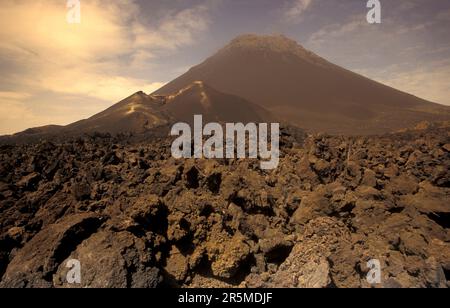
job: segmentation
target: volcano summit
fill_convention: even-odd
[[[450,120],[450,107],[433,103],[394,89],[359,75],[333,64],[304,48],[294,41],[282,36],[268,36],[244,35],[236,38],[214,55],[150,95],[140,92],[136,93],[104,111],[90,118],[64,127],[49,126],[27,130],[18,137],[41,136],[51,134],[75,134],[93,132],[124,133],[145,133],[180,122],[192,121],[194,115],[201,114],[207,122],[274,122],[274,121],[299,127],[309,132],[320,132],[349,135],[369,135],[386,133],[413,127],[424,121],[433,122]]]
[[[207,60],[191,69],[186,73],[154,93],[160,95],[165,95],[175,92],[196,80],[201,80],[217,90],[244,98],[265,108],[280,118],[307,130],[341,134],[378,134],[413,126],[422,121],[433,121],[448,120],[450,116],[450,108],[432,103],[373,81],[331,63],[304,48],[294,41],[282,36],[269,36],[243,35],[235,39]]]

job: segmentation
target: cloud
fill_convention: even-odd
[[[28,99],[16,99],[0,96],[0,134],[12,134],[26,129],[31,127],[35,127],[52,124],[64,125],[87,117],[107,107],[107,104],[102,105],[95,101],[91,101],[86,97],[82,98],[85,103],[74,104],[69,101],[74,97],[59,97],[57,102],[51,100],[45,101],[30,95]],[[78,97],[74,99],[80,99]]]
[[[208,15],[209,10],[207,5],[200,5],[193,8],[183,10],[173,15],[167,16],[163,19],[160,22],[156,29],[150,30],[143,25],[144,24],[135,23],[132,30],[135,37],[135,47],[140,48],[160,49],[173,50],[180,47],[194,43],[196,34],[197,35],[204,32],[208,28],[210,21]]]
[[[54,93],[45,97],[56,100],[68,94],[72,97],[71,107],[75,110],[82,100],[87,100],[97,105],[96,112],[105,106],[105,102],[113,103],[141,89],[149,94],[165,83],[152,77],[153,61],[159,57],[177,52],[180,48],[194,44],[207,30],[210,22],[208,2],[185,9],[167,11],[166,15],[150,16],[143,14],[137,2],[133,0],[104,1],[100,0],[81,0],[81,24],[70,24],[66,22],[67,9],[63,0],[3,0],[0,10],[0,67],[2,71],[0,78],[0,102],[2,110],[12,110],[7,113],[12,120],[18,112],[28,115],[21,118],[25,127],[35,125],[39,117],[33,117],[37,110],[28,106],[35,103],[39,93]],[[26,91],[31,96],[25,99],[4,96],[8,93],[13,96]],[[6,120],[4,114],[0,134],[10,130],[5,127]],[[65,124],[74,118],[67,116],[60,119],[66,118]],[[44,104],[44,108],[50,108],[50,104]],[[59,119],[56,111],[54,117]]]
[[[313,1],[314,0],[294,0],[287,8],[284,14],[288,21],[292,22],[293,21],[298,21],[299,19],[303,14],[311,5]]]
[[[394,16],[385,17],[380,25],[372,25],[367,23],[365,14],[356,14],[345,17],[344,21],[327,24],[323,26],[311,34],[306,42],[305,46],[335,63],[346,67],[350,69],[358,69],[370,67],[376,67],[380,65],[387,66],[397,63],[422,60],[425,54],[429,53],[430,49],[426,42],[436,37],[436,25],[434,20],[417,22],[400,20]],[[439,46],[443,43],[439,41],[435,46]]]
[[[311,34],[308,43],[309,45],[318,46],[325,42],[329,42],[332,40],[339,39],[347,35],[351,34],[360,30],[368,25],[366,20],[364,16],[360,15],[356,15],[349,18],[346,22],[342,23],[336,23],[327,25],[323,27],[317,31]]]
[[[410,93],[427,100],[441,104],[450,105],[450,85],[448,81],[450,78],[450,61],[444,61],[425,67],[408,70],[404,70],[399,72],[396,69],[391,71],[387,70],[378,73],[375,79],[385,84],[408,93]]]
[[[39,124],[41,119],[35,115],[25,101],[31,97],[31,94],[27,93],[13,92],[0,92],[0,131],[4,134],[11,134],[20,130],[27,128],[23,126],[23,123]]]
[[[5,91],[0,91],[0,100],[4,101],[7,100],[23,100],[29,98],[31,95],[28,93],[9,92]]]
[[[450,21],[450,9],[448,9],[443,11],[442,11],[437,14],[436,19],[444,21]]]
[[[136,92],[141,90],[148,93],[152,93],[164,85],[166,83],[160,82],[149,83],[144,80],[129,77],[115,76],[109,76],[95,73],[89,71],[79,70],[75,68],[62,75],[51,73],[42,78],[36,85],[45,89],[56,93],[74,95],[82,95],[110,102],[116,102]]]
[[[404,24],[397,22],[397,20],[393,18],[384,18],[382,25],[372,25],[368,23],[364,14],[356,14],[348,17],[343,22],[330,24],[324,26],[309,36],[308,44],[317,47],[321,46],[323,44],[333,44],[339,41],[340,43],[348,45],[354,43],[359,44],[363,41],[370,42],[375,42],[378,46],[382,46],[387,42],[395,41],[402,35],[411,34],[409,33],[424,31],[433,24],[433,21],[414,24]]]
[[[11,134],[24,129],[23,125],[20,123],[26,122],[31,124],[36,122],[32,114],[25,104],[19,101],[4,100],[0,98],[0,130],[2,134]]]
[[[310,36],[306,43],[306,47],[323,56],[332,62],[398,89],[433,102],[450,105],[449,93],[450,65],[449,61],[439,62],[442,57],[448,58],[449,45],[446,40],[441,39],[440,29],[443,24],[436,18],[427,19],[423,17],[415,19],[411,18],[402,18],[402,11],[412,9],[415,5],[392,7],[390,13],[384,17],[381,25],[371,25],[367,23],[364,14],[346,16],[344,20],[324,25]],[[438,15],[445,19],[445,10]],[[434,12],[429,16],[435,16]]]

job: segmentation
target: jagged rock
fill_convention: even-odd
[[[447,288],[447,279],[443,270],[442,266],[433,258],[430,258],[426,260],[425,274],[425,287],[432,288]]]
[[[416,193],[419,187],[418,185],[418,181],[413,176],[401,175],[401,176],[393,178],[390,183],[388,187],[388,189],[393,192],[392,193],[401,195],[414,194]]]
[[[261,171],[256,160],[175,160],[170,153],[171,139],[167,137],[135,139],[127,135],[114,137],[95,134],[78,138],[57,140],[48,145],[38,143],[0,147],[0,273],[4,287],[110,287],[154,287],[158,286],[195,287],[281,287],[443,287],[450,268],[449,180],[448,128],[373,137],[353,137],[310,135],[299,143],[283,135],[279,168],[272,171]],[[375,258],[382,262],[382,284],[372,286],[366,281],[367,261]],[[81,285],[68,285],[66,263],[72,258],[80,259],[83,279]]]
[[[162,202],[158,196],[154,195],[149,195],[147,196],[142,196],[137,199],[131,207],[125,210],[126,214],[134,221],[139,224],[146,226],[152,224],[152,220],[156,225],[156,220],[159,213],[164,210],[164,206]]]
[[[25,231],[23,227],[13,227],[7,231],[7,237],[12,240],[16,242],[20,243],[23,238],[25,234]]]
[[[64,218],[56,224],[50,226],[39,233],[18,252],[8,266],[0,284],[3,287],[48,287],[52,286],[52,276],[55,272],[58,266],[73,249],[85,239],[91,235],[99,227],[101,220],[99,216],[92,214],[77,214],[79,215],[68,216]]]
[[[371,187],[375,187],[377,185],[377,181],[376,174],[375,172],[369,169],[365,169],[364,171],[364,175],[361,184],[367,186]]]
[[[36,185],[39,183],[40,179],[41,178],[39,174],[35,172],[23,177],[19,182],[18,180],[17,186],[22,189],[29,190],[34,190],[36,189]]]
[[[183,282],[186,278],[189,268],[189,264],[188,259],[184,256],[182,254],[174,245],[169,254],[165,268],[166,272],[177,282]]]
[[[400,251],[406,255],[416,255],[424,257],[428,256],[427,250],[428,244],[421,234],[410,232],[404,231],[400,233],[400,241],[399,248],[400,246]]]
[[[325,258],[318,260],[313,260],[309,261],[301,266],[301,268],[298,268],[293,265],[285,271],[283,267],[279,272],[276,273],[274,280],[274,284],[282,287],[297,288],[325,288],[331,285],[330,271],[330,267],[328,262]],[[293,275],[291,274],[296,273]]]
[[[73,183],[71,191],[72,191],[72,194],[77,201],[82,201],[90,198],[91,193],[91,189],[90,185],[86,182],[82,181],[84,182],[77,183]]]
[[[323,188],[318,190],[303,198],[299,207],[292,216],[291,221],[292,223],[301,224],[305,224],[314,219],[321,216],[325,216],[329,215],[333,212],[333,208],[331,203],[329,199],[324,195],[325,191]]]
[[[426,213],[435,212],[450,213],[450,208],[447,201],[450,196],[450,192],[447,190],[443,190],[437,187],[426,181],[419,184],[419,191],[414,195],[408,195],[401,198],[402,202],[411,206],[414,206],[422,212]]]
[[[144,288],[156,288],[162,280],[158,270],[150,265],[150,255],[147,251],[144,241],[135,237],[131,233],[125,232],[113,233],[101,231],[95,234],[80,244],[75,251],[70,254],[59,266],[56,273],[53,277],[53,282],[56,287],[123,288],[129,287]],[[66,266],[70,259],[79,260],[81,268],[81,284],[68,284],[66,277],[69,270]]]
[[[250,248],[244,241],[245,238],[241,235],[235,235],[234,237],[223,242],[209,243],[207,248],[209,257],[212,261],[211,267],[213,273],[216,277],[223,278],[232,278],[238,271],[241,266],[246,260],[249,256],[250,252]]]
[[[168,220],[169,226],[167,234],[169,240],[171,241],[175,241],[176,242],[181,240],[187,236],[189,231],[189,224],[185,218],[184,219],[184,214],[180,212],[177,212],[177,213],[169,215]]]
[[[107,153],[102,160],[102,164],[107,165],[118,165],[120,162],[121,164],[121,159],[118,157],[116,152],[114,151],[110,151],[112,152]]]
[[[350,233],[344,225],[332,218],[322,217],[311,221],[306,225],[304,234],[299,239],[289,256],[280,266],[274,274],[268,276],[263,274],[256,276],[249,276],[247,282],[249,286],[304,288],[321,288],[330,287],[332,283],[331,276],[333,271],[338,269],[349,276],[347,277],[340,277],[335,283],[345,283],[345,279],[352,280],[351,275],[355,275],[355,271],[356,257],[349,242],[350,238]],[[336,260],[340,257],[348,261],[343,264],[336,262],[330,263],[329,259],[333,256]],[[354,287],[359,285],[358,278],[351,282]]]
[[[384,175],[385,177],[390,179],[395,177],[398,176],[399,170],[397,166],[392,164],[387,168],[384,169]],[[412,163],[412,160],[410,160],[409,163]]]
[[[361,167],[357,162],[353,161],[348,161],[346,165],[346,169],[347,175],[348,177],[356,182],[359,182],[362,176]]]

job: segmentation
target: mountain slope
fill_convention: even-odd
[[[272,120],[273,116],[263,108],[239,97],[220,92],[199,81],[194,81],[182,89],[168,95],[147,95],[142,92],[138,92],[98,114],[86,120],[80,121],[63,128],[67,131],[88,132],[96,131],[113,133],[126,132],[141,133],[155,128],[172,124],[178,122],[192,122],[195,114],[203,115],[204,121],[229,122],[258,122]]]
[[[127,133],[140,134],[148,132],[167,133],[167,127],[177,122],[192,122],[196,114],[203,115],[204,122],[237,122],[248,123],[271,122],[277,119],[267,110],[242,98],[220,92],[199,81],[195,81],[182,89],[168,95],[148,95],[143,92],[138,92],[88,119],[82,120],[66,126],[48,126],[30,129],[12,136],[5,136],[0,139],[9,141],[13,138],[21,141],[25,141],[47,136],[76,135],[95,132],[115,134],[120,133]]]
[[[102,112],[97,114],[86,120],[82,120],[64,127],[64,131],[79,132],[92,132],[92,131],[113,133],[128,132],[141,133],[152,128],[168,124],[169,120],[168,116],[159,110],[163,104],[162,99],[148,95],[142,92],[138,92],[114,105]]]
[[[268,111],[261,107],[237,96],[222,93],[212,88],[200,81],[196,81],[174,94],[165,97],[165,103],[161,109],[178,121],[191,122],[193,119],[193,115],[197,114],[202,115],[205,122],[240,122],[244,123],[253,122],[268,122],[275,119]]]
[[[194,81],[201,80],[220,91],[236,95],[263,106],[282,118],[302,127],[315,131],[320,130],[336,133],[382,133],[414,125],[418,122],[425,120],[430,121],[445,120],[450,117],[449,108],[429,102],[386,86],[337,66],[308,51],[293,41],[281,36],[267,36],[245,35],[237,38],[213,56],[157,91],[156,95],[164,95],[178,91]]]

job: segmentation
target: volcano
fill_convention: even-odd
[[[178,122],[191,122],[195,114],[203,115],[205,121],[228,122],[264,122],[274,119],[270,112],[259,106],[239,97],[220,92],[210,87],[201,81],[194,81],[181,89],[167,95],[148,95],[143,92],[136,93],[106,110],[86,120],[79,121],[64,128],[65,130],[75,132],[90,132],[95,131],[113,133],[126,132],[139,133]]]
[[[210,122],[271,122],[276,121],[288,126],[295,126],[312,133],[321,132],[348,135],[370,135],[388,133],[414,127],[423,122],[444,122],[450,120],[450,107],[436,104],[386,86],[333,64],[299,45],[298,43],[283,36],[268,36],[244,35],[236,38],[214,55],[150,95],[139,91],[104,111],[89,118],[66,126],[48,126],[29,129],[13,136],[26,139],[63,133],[69,135],[94,132],[109,133],[133,133],[138,134],[158,131],[164,133],[170,125],[181,121],[190,123],[196,114],[203,115],[204,120]]]
[[[196,81],[170,95],[160,96],[164,101],[164,105],[160,109],[178,121],[188,122],[192,121],[194,114],[202,115],[204,120],[208,122],[238,122],[247,123],[251,122],[255,123],[272,121],[276,118],[264,108],[238,96],[226,94],[216,90],[201,81]]]
[[[160,98],[147,95],[143,92],[138,92],[116,104],[102,112],[86,120],[82,120],[64,127],[63,130],[69,132],[91,132],[95,131],[99,132],[116,133],[127,132],[142,133],[150,129],[167,124],[169,120],[168,115],[159,110],[163,104]]]
[[[141,91],[134,94],[105,110],[87,119],[65,126],[52,125],[30,129],[12,136],[12,139],[17,139],[23,141],[53,135],[62,135],[67,136],[88,133],[108,133],[113,135],[123,133],[141,134],[148,133],[167,134],[170,125],[179,122],[192,123],[195,114],[202,115],[205,121],[210,122],[229,123],[227,122],[256,123],[278,121],[277,117],[264,108],[243,98],[218,91],[201,81],[195,81],[169,95],[148,95]],[[11,140],[10,136],[6,136],[2,139]]]
[[[304,48],[294,41],[282,36],[269,36],[243,35],[235,39],[207,60],[191,69],[186,73],[155,92],[156,95],[168,95],[184,88],[196,80],[200,80],[219,91],[235,95],[262,106],[280,118],[286,121],[311,131],[322,131],[330,133],[357,134],[372,134],[383,133],[413,126],[422,121],[435,121],[448,120],[450,116],[450,108],[424,100],[381,84],[333,64]]]

